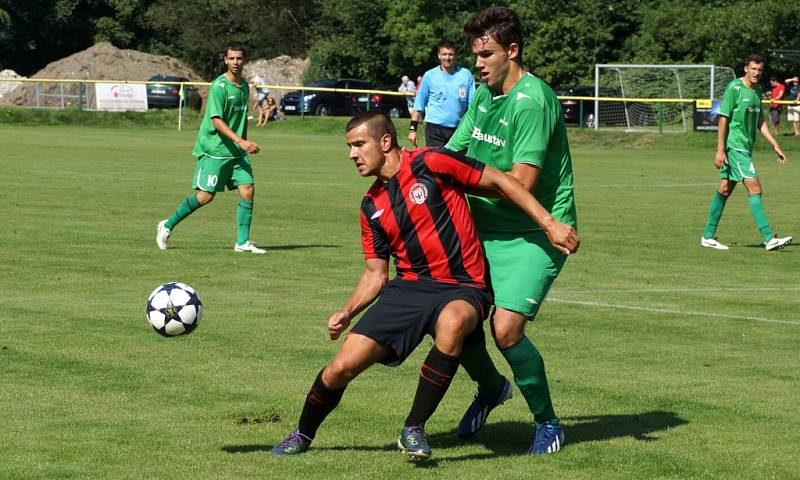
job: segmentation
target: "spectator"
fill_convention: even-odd
[[[249,78],[249,83],[256,93],[256,98],[252,108],[259,112],[259,119],[256,126],[264,126],[267,122],[267,112],[266,108],[267,98],[270,92],[269,89],[264,86],[265,80],[256,74]]]
[[[475,90],[473,77],[470,71],[455,64],[456,49],[454,44],[449,41],[441,41],[438,46],[438,57],[440,65],[429,70],[423,76],[418,88],[411,116],[410,130],[408,138],[412,145],[417,146],[417,128],[424,112],[425,116],[425,137],[427,146],[444,146],[453,134],[465,112]]]
[[[785,87],[783,83],[779,82],[775,77],[770,77],[770,84],[771,88],[770,93],[770,98],[774,101],[770,103],[769,119],[777,135],[781,135],[780,128],[780,122],[781,104],[774,102],[782,99],[785,91]]]
[[[399,92],[416,94],[416,85],[408,76],[404,75],[401,79],[401,83],[398,89]],[[408,110],[410,115],[412,114],[415,97],[416,96],[410,95],[405,96],[406,101]]]
[[[270,121],[274,121],[278,120],[278,108],[276,103],[273,97],[269,96],[267,98],[266,104],[263,109],[263,125],[265,125]]]
[[[792,124],[794,136],[800,136],[800,105],[796,104],[788,106],[787,120]],[[786,84],[789,85],[789,91],[786,100],[796,101],[800,101],[800,77],[798,76],[786,79]]]

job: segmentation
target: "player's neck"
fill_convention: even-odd
[[[452,65],[449,69],[445,67],[446,66],[440,64],[440,70],[445,73],[451,75],[454,73],[455,69],[455,64]]]
[[[402,160],[402,152],[399,148],[395,148],[386,154],[384,164],[376,176],[381,181],[385,183],[392,179],[399,170]]]
[[[509,70],[507,75],[502,85],[502,92],[504,95],[509,93],[519,81],[526,73],[525,69],[522,66],[515,62],[510,62]]]
[[[236,75],[230,71],[227,71],[225,74],[226,78],[230,81],[238,86],[240,86],[242,82],[242,76],[240,75]]]
[[[750,81],[749,77],[745,75],[746,76],[741,77],[742,82],[746,85],[745,86],[751,90],[754,90],[755,84]]]

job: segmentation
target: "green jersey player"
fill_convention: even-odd
[[[156,243],[160,249],[165,250],[172,231],[177,224],[199,208],[213,200],[218,191],[237,189],[240,197],[237,207],[237,238],[233,251],[261,254],[266,252],[248,240],[252,218],[254,191],[254,182],[251,165],[248,155],[260,152],[259,145],[247,139],[247,110],[249,98],[248,82],[243,80],[242,72],[246,59],[246,47],[238,42],[232,42],[225,47],[223,57],[228,70],[211,83],[205,112],[192,153],[198,158],[193,179],[194,193],[188,196],[170,217],[158,223]]]
[[[746,58],[744,70],[745,75],[730,82],[724,91],[722,104],[720,108],[715,168],[720,169],[721,180],[718,190],[714,192],[704,232],[700,243],[702,247],[728,251],[728,246],[721,243],[715,237],[716,231],[728,198],[738,182],[742,182],[747,190],[750,211],[763,238],[766,251],[776,250],[792,242],[792,237],[779,237],[773,233],[766,216],[762,202],[762,190],[752,159],[753,146],[758,132],[771,144],[776,154],[779,164],[785,164],[786,157],[764,121],[761,104],[762,90],[758,82],[764,69],[764,61],[759,55],[751,55]]]
[[[575,236],[576,218],[570,153],[561,109],[557,97],[546,83],[526,71],[522,65],[523,40],[519,18],[514,11],[504,7],[491,7],[477,14],[464,27],[465,35],[470,42],[482,83],[447,148],[458,151],[466,150],[468,155],[502,171],[518,180],[550,212],[549,222],[560,223],[566,234]],[[552,404],[542,357],[525,333],[526,322],[534,318],[548,291],[573,249],[563,247],[557,235],[540,229],[517,208],[504,199],[473,195],[470,205],[489,265],[496,307],[491,319],[495,342],[512,369],[515,382],[525,398],[534,417],[534,438],[528,452],[532,454],[552,453],[559,450],[565,439]],[[489,411],[512,396],[510,383],[497,372],[486,350],[480,345],[463,352],[462,364],[472,379],[478,382],[478,394],[458,427],[459,436],[465,437],[476,433],[484,424]]]

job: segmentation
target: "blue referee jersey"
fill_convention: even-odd
[[[439,66],[429,70],[425,73],[418,89],[413,108],[416,111],[425,112],[425,122],[451,128],[455,128],[464,114],[475,90],[473,75],[468,69],[456,66],[453,74],[449,74]]]

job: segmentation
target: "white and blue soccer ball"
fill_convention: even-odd
[[[146,314],[149,324],[160,334],[168,337],[189,334],[198,326],[203,314],[203,305],[196,290],[187,284],[176,282],[170,282],[159,286],[148,297],[146,307]]]

